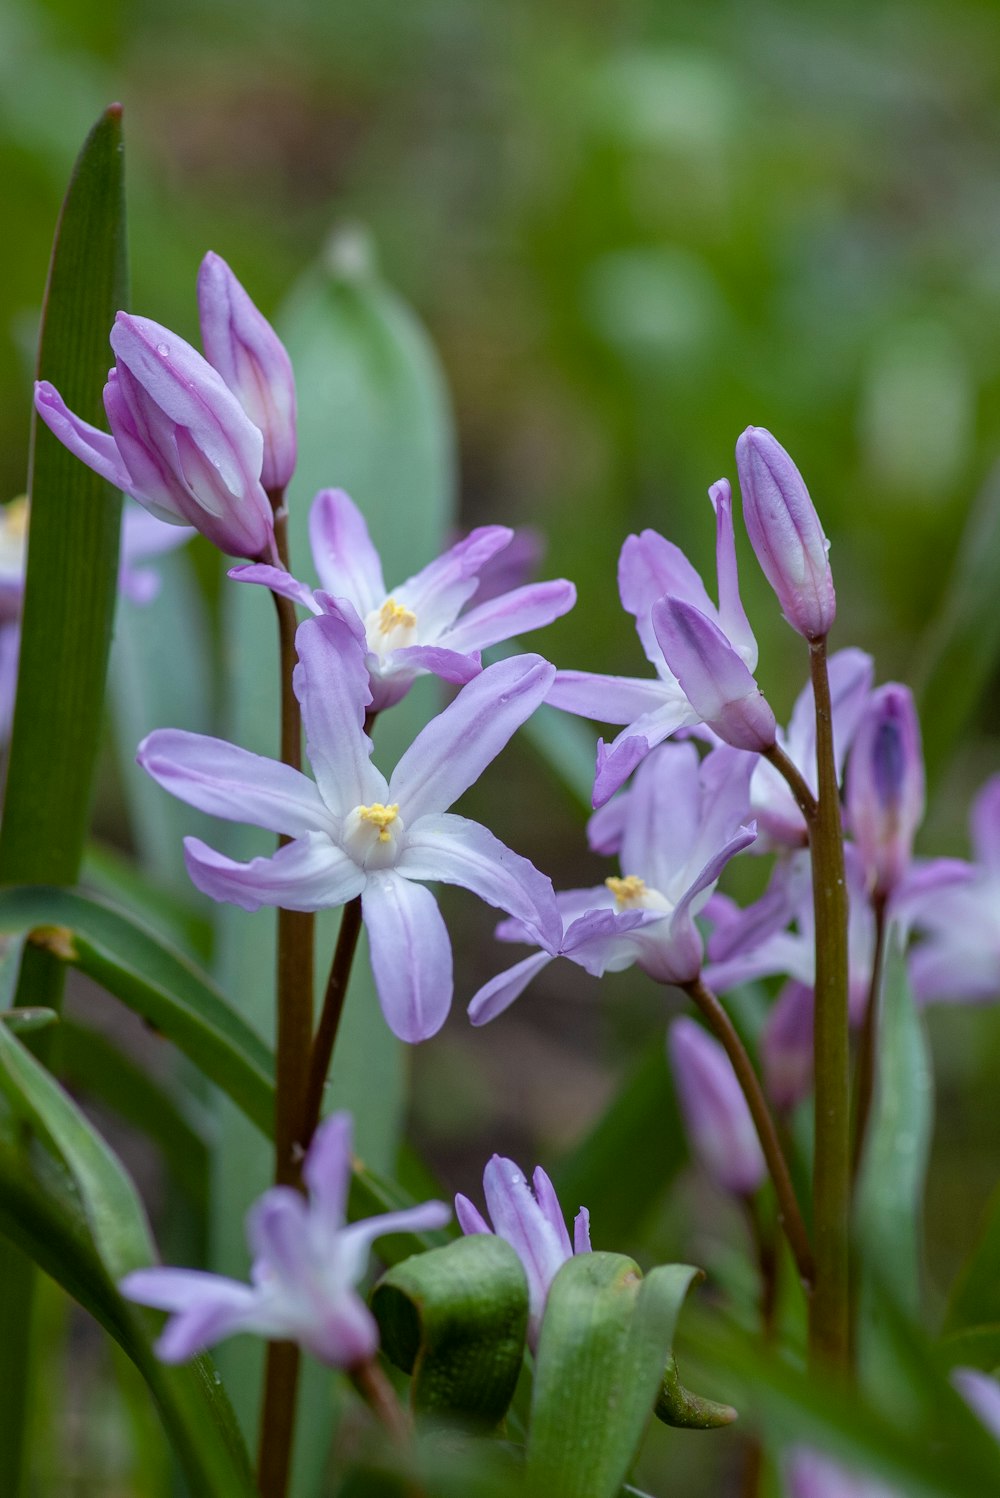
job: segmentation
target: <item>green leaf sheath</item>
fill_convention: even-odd
[[[637,1265],[625,1256],[599,1252],[574,1256],[559,1270],[549,1291],[536,1360],[535,1384],[527,1452],[528,1488],[535,1498],[615,1498],[636,1456],[662,1385],[681,1305],[699,1270],[685,1265],[661,1266],[643,1277]]]
[[[31,512],[17,692],[0,837],[0,881],[75,882],[86,836],[103,714],[105,679],[117,584],[120,496],[66,450],[33,413],[28,484]],[[45,293],[37,375],[54,383],[74,411],[96,423],[101,420],[103,387],[110,361],[108,335],[115,312],[126,303],[126,250],[121,109],[112,105],[95,124],[78,157],[57,224]],[[16,1497],[24,1481],[27,1372],[33,1296],[31,1267],[8,1249],[0,1249],[0,1380],[11,1392],[0,1404],[0,1491]],[[42,951],[30,951],[22,964],[18,1005],[60,1008],[64,968]]]
[[[528,1314],[528,1291],[524,1272],[515,1250],[501,1238],[478,1233],[403,1261],[381,1278],[372,1296],[372,1308],[379,1323],[383,1349],[395,1364],[412,1375],[411,1400],[415,1411],[464,1422],[494,1426],[503,1418],[513,1396],[522,1365]]]

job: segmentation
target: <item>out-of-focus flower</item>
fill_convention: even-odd
[[[876,897],[888,897],[900,884],[909,869],[914,837],[924,813],[924,774],[919,725],[912,695],[906,687],[892,682],[874,691],[856,732],[847,770],[846,803],[848,826],[856,842],[871,887]]]
[[[574,1255],[591,1251],[588,1210],[582,1206],[574,1222],[574,1236],[571,1244],[563,1213],[550,1178],[540,1166],[535,1169],[531,1186],[515,1162],[495,1154],[485,1168],[483,1181],[485,1197],[492,1227],[468,1198],[460,1194],[455,1197],[455,1213],[465,1234],[494,1233],[508,1242],[518,1254],[525,1272],[529,1294],[528,1344],[535,1350],[549,1287],[561,1266]]]
[[[269,565],[241,566],[230,571],[235,580],[261,584],[306,606],[316,615],[331,614],[344,619],[363,641],[371,680],[372,712],[380,712],[402,699],[417,676],[429,672],[455,684],[469,682],[481,669],[480,650],[549,623],[572,608],[576,597],[574,585],[563,579],[527,585],[490,597],[461,613],[478,589],[482,572],[491,570],[494,558],[512,543],[515,532],[502,526],[479,527],[422,570],[389,592],[384,582],[381,562],[360,511],[343,491],[323,490],[316,496],[310,514],[310,541],[321,588],[315,592],[282,570]]]
[[[650,529],[625,539],[618,565],[619,592],[624,609],[633,614],[642,646],[657,675],[656,679],[629,678],[574,671],[559,671],[548,701],[557,708],[600,721],[626,725],[609,746],[599,740],[593,798],[594,807],[603,806],[653,748],[679,729],[702,721],[667,661],[653,622],[653,608],[665,595],[688,605],[717,629],[750,673],[757,667],[757,647],[739,597],[730,486],[723,478],[708,491],[716,514],[719,607],[713,605],[697,572],[680,549]]]
[[[40,417],[67,449],[119,490],[133,497],[161,520],[192,525],[226,553],[256,559],[274,556],[273,509],[260,481],[264,439],[220,374],[186,341],[154,321],[119,312],[109,339],[116,359],[103,393],[111,436],[71,413],[56,389],[47,381],[36,383],[35,404]]]
[[[632,787],[605,810],[614,816],[616,845],[621,848],[622,877],[609,877],[602,886],[559,893],[555,897],[562,920],[562,938],[488,982],[474,997],[468,1011],[473,1024],[481,1025],[501,1014],[556,955],[566,957],[595,976],[637,965],[659,983],[681,984],[694,980],[701,967],[702,941],[694,921],[728,860],[754,840],[754,827],[746,825],[747,788],[753,760],[739,751],[721,745],[700,762],[693,744],[665,744],[643,761]],[[529,942],[537,940],[520,920],[502,922],[495,933],[502,941]]]
[[[204,257],[198,274],[197,289],[202,346],[206,357],[242,405],[244,411],[263,436],[262,486],[269,492],[284,491],[294,471],[297,451],[295,386],[291,360],[276,333],[223,259],[211,252]]]
[[[668,1051],[685,1126],[693,1151],[710,1178],[724,1191],[742,1197],[753,1195],[767,1175],[767,1168],[750,1111],[731,1064],[722,1046],[704,1031],[697,1022],[682,1015],[671,1024],[668,1036]]]
[[[836,608],[834,587],[828,559],[829,545],[801,474],[787,452],[765,428],[748,427],[737,441],[736,456],[746,529],[759,563],[780,602],[785,617],[794,629],[811,641],[824,638],[833,624]]]
[[[804,847],[808,841],[805,821],[785,780],[769,761],[762,759],[757,762],[751,783],[751,808],[758,821],[760,837],[754,851],[760,853],[782,848]],[[836,768],[839,782],[846,757],[869,696],[873,675],[873,663],[870,656],[854,647],[832,654],[828,662]],[[816,792],[816,736],[814,697],[811,684],[806,685],[796,701],[787,731],[779,727],[776,735],[778,745],[801,773],[812,791]]]
[[[994,1437],[1000,1440],[1000,1382],[994,1377],[972,1368],[954,1368],[950,1375],[951,1382],[969,1406]]]
[[[183,1362],[231,1335],[248,1331],[272,1340],[293,1340],[329,1366],[351,1369],[371,1360],[378,1346],[378,1325],[354,1288],[364,1275],[372,1242],[386,1233],[427,1231],[443,1227],[452,1215],[446,1203],[434,1202],[345,1225],[345,1207],[351,1168],[351,1118],[338,1112],[319,1126],[301,1167],[310,1198],[289,1187],[272,1187],[259,1198],[247,1216],[247,1236],[253,1255],[250,1285],[207,1272],[159,1267],[134,1271],[123,1279],[119,1288],[128,1299],[172,1313],[155,1349],[163,1362]]]
[[[812,1090],[814,1061],[815,993],[813,986],[791,978],[782,988],[769,1013],[761,1038],[760,1046],[762,1067],[766,1089],[776,1107],[787,1110],[796,1106]]]
[[[157,730],[140,744],[137,760],[163,787],[208,814],[253,824],[293,839],[271,856],[237,863],[191,837],[184,842],[188,872],[199,890],[253,912],[263,904],[304,911],[340,906],[360,895],[375,980],[387,1022],[398,1037],[414,1043],[432,1036],[444,1022],[452,997],[452,953],[436,899],[421,881],[458,884],[518,918],[534,939],[552,945],[561,930],[550,881],[479,824],[447,812],[542,701],[554,672],[538,655],[513,657],[487,668],[418,734],[387,781],[371,762],[372,743],[362,728],[370,695],[363,648],[344,620],[328,615],[303,623],[297,634],[299,661],[294,674],[315,781],[287,766],[216,739],[177,730]]]
[[[9,737],[14,708],[20,647],[20,619],[24,593],[29,511],[27,498],[21,497],[0,508],[0,745]],[[119,590],[134,604],[145,605],[155,597],[159,587],[159,575],[155,570],[138,564],[183,545],[195,533],[190,528],[164,524],[137,505],[128,502],[123,510],[118,581]]]
[[[805,1447],[796,1447],[789,1452],[783,1462],[786,1498],[903,1498],[899,1491],[874,1479],[849,1470],[825,1455]]]
[[[1000,998],[1000,774],[985,783],[973,805],[970,825],[975,862],[964,867],[964,875],[949,888],[928,888],[923,898],[911,900],[914,925],[926,937],[911,953],[909,967],[915,995],[920,1002],[987,1002]]]

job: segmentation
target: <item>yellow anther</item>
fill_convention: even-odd
[[[614,894],[617,904],[622,907],[638,904],[646,894],[646,885],[643,879],[635,875],[631,875],[621,878],[612,876],[605,879],[606,887]]]
[[[382,605],[378,615],[378,626],[380,633],[384,635],[388,634],[397,628],[412,628],[417,624],[415,612],[396,602],[390,595]]]
[[[27,496],[21,496],[12,500],[0,509],[0,523],[7,534],[12,540],[22,539],[27,533],[29,514],[29,506]]]
[[[374,803],[369,806],[360,806],[357,811],[361,821],[377,828],[379,841],[384,843],[390,840],[389,828],[398,816],[398,803],[387,805],[380,803]]]

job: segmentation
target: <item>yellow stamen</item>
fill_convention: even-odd
[[[388,829],[396,819],[398,814],[398,802],[387,805],[380,803],[374,803],[369,806],[359,806],[358,813],[360,820],[378,829],[378,840],[383,843],[390,841],[390,834]]]
[[[0,509],[0,524],[11,539],[21,539],[27,534],[29,515],[29,508],[27,496],[21,496],[12,500]]]
[[[397,602],[390,596],[383,604],[378,615],[378,627],[381,634],[385,635],[397,628],[411,628],[416,625],[416,617],[415,613]]]
[[[643,879],[635,875],[630,875],[622,878],[612,876],[605,879],[606,887],[613,893],[619,908],[637,904],[642,900],[646,893],[646,885]]]

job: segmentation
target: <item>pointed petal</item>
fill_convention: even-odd
[[[371,1360],[377,1352],[379,1344],[379,1331],[374,1317],[361,1298],[352,1289],[345,1289],[332,1304],[324,1305],[321,1318],[304,1327],[297,1327],[295,1334],[307,1350],[328,1366],[350,1370]]]
[[[380,560],[360,511],[347,494],[340,490],[324,489],[317,494],[310,509],[309,530],[314,564],[323,589],[334,596],[348,598],[362,618],[382,604],[387,594]]]
[[[686,742],[661,745],[644,760],[627,795],[621,842],[621,865],[625,875],[636,874],[674,901],[683,887],[674,888],[687,865],[699,831],[700,803],[700,771],[698,755],[693,743]]]
[[[118,490],[131,494],[133,488],[132,479],[123,461],[113,437],[84,421],[69,410],[58,391],[49,381],[37,381],[35,388],[35,409],[46,426],[69,451]]]
[[[368,669],[356,635],[348,623],[332,615],[326,614],[301,624],[295,637],[299,660],[293,678],[295,692],[302,708],[309,759],[321,794],[328,807],[342,818],[356,806],[388,801],[385,780],[371,763],[372,744],[364,729],[365,710],[371,700]]]
[[[667,596],[654,604],[651,615],[652,628],[665,659],[698,717],[712,728],[725,742],[739,749],[763,752],[775,744],[776,719],[745,663],[724,634],[712,620],[682,600]]]
[[[482,1215],[469,1198],[460,1193],[455,1196],[454,1204],[456,1217],[464,1235],[485,1234],[492,1234],[492,1230]]]
[[[663,701],[657,709],[638,718],[608,745],[599,740],[593,796],[595,810],[604,805],[625,782],[650,751],[678,729],[696,723],[697,717],[678,686],[674,698]]]
[[[266,904],[292,910],[313,911],[345,904],[363,891],[367,875],[323,833],[308,833],[285,845],[270,857],[258,857],[244,863],[227,858],[193,837],[184,839],[185,861],[190,878],[197,888],[215,900],[235,904],[251,913]]]
[[[619,591],[624,608],[635,616],[637,629],[647,657],[655,667],[659,667],[662,656],[650,623],[650,613],[654,604],[666,594],[682,599],[714,620],[716,613],[697,571],[679,548],[650,528],[640,534],[627,537],[623,545],[618,566]]]
[[[569,1256],[558,1234],[541,1210],[523,1174],[513,1161],[494,1155],[484,1171],[484,1187],[488,1209],[496,1234],[511,1244],[521,1260],[528,1281],[531,1321],[535,1336],[552,1279]]]
[[[445,810],[479,777],[521,725],[542,702],[554,677],[554,668],[537,655],[521,655],[491,665],[462,689],[457,698],[425,727],[399,761],[391,779],[388,796],[399,803],[404,820],[410,825],[425,814]]]
[[[351,1173],[352,1118],[348,1112],[340,1111],[326,1118],[316,1130],[303,1163],[302,1175],[310,1195],[310,1210],[317,1232],[331,1239],[343,1228],[346,1214],[346,1202]]]
[[[258,1296],[250,1286],[204,1272],[154,1268],[132,1272],[118,1286],[124,1296],[139,1303],[174,1312],[155,1346],[157,1356],[167,1363],[183,1363],[231,1334],[255,1328],[259,1306]]]
[[[590,1232],[590,1213],[586,1207],[581,1207],[574,1221],[574,1255],[592,1251]]]
[[[417,615],[420,630],[424,638],[435,638],[452,625],[462,607],[477,591],[479,570],[510,543],[514,533],[506,526],[478,527],[419,572],[392,589],[393,598]]]
[[[288,1186],[275,1186],[264,1192],[254,1203],[247,1216],[247,1234],[254,1258],[254,1279],[259,1282],[262,1276],[271,1277],[293,1290],[306,1282],[310,1272],[309,1239],[309,1215],[305,1199],[300,1192]]]
[[[533,1173],[532,1180],[533,1191],[542,1213],[554,1230],[567,1257],[572,1256],[572,1248],[563,1212],[551,1180],[542,1167],[538,1166]]]
[[[562,925],[550,880],[523,857],[511,851],[482,825],[454,814],[438,813],[425,815],[407,827],[403,851],[395,866],[399,874],[410,879],[445,882],[467,888],[486,902],[523,921],[531,934],[551,950],[556,950],[562,935]]]
[[[665,700],[677,700],[680,695],[676,686],[665,685],[661,680],[621,677],[580,671],[558,670],[545,700],[550,706],[601,722],[626,725],[643,716],[654,712],[664,705]]]
[[[570,610],[576,602],[576,590],[572,583],[563,579],[523,586],[468,611],[441,639],[441,643],[456,651],[465,652],[481,649],[546,625]]]
[[[371,964],[382,1009],[389,1027],[401,1039],[412,1044],[429,1038],[442,1027],[450,1007],[453,988],[452,954],[449,937],[434,896],[425,888],[389,871],[370,876],[363,894],[363,916],[368,933]]]
[[[227,574],[230,579],[240,582],[258,584],[305,607],[315,615],[321,612],[313,591],[304,584],[299,582],[283,569],[264,563],[252,563],[231,568]]]
[[[350,1224],[340,1232],[338,1244],[346,1277],[356,1283],[364,1273],[372,1244],[382,1236],[397,1233],[419,1233],[433,1231],[443,1228],[452,1220],[452,1209],[446,1202],[430,1201],[413,1207],[384,1214]]]
[[[540,950],[490,980],[477,991],[468,1007],[469,1020],[475,1026],[482,1026],[503,1013],[521,994],[536,975],[554,959],[549,953]]]
[[[717,528],[716,556],[719,596],[719,623],[722,631],[737,651],[751,672],[755,671],[758,655],[757,644],[742,604],[739,588],[733,520],[731,487],[728,480],[723,478],[710,487],[709,496],[716,514]]]
[[[616,856],[620,851],[626,823],[630,791],[622,791],[603,806],[592,813],[587,823],[586,830],[588,845],[593,852],[608,856]]]
[[[140,743],[136,756],[137,763],[161,786],[180,799],[213,816],[254,825],[277,833],[296,836],[315,831],[332,834],[335,825],[314,783],[303,774],[275,760],[260,756],[218,739],[181,730],[163,729],[154,731]]]
[[[427,671],[452,684],[464,684],[479,674],[483,668],[478,653],[463,654],[454,649],[437,646],[409,646],[394,651],[382,658],[381,672],[388,677],[397,669],[416,675],[418,671]]]

